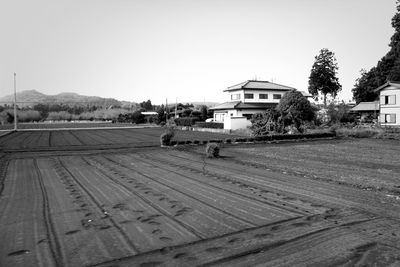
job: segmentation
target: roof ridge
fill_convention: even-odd
[[[243,82],[227,87],[227,89],[228,89],[232,87],[234,87],[242,84],[245,83],[247,84],[248,82],[248,80]]]

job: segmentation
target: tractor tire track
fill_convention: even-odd
[[[94,167],[111,180],[120,186],[124,187],[127,190],[142,200],[147,204],[168,218],[186,229],[200,239],[204,239],[207,238],[204,234],[200,232],[196,229],[189,225],[188,224],[176,219],[172,215],[161,208],[159,206],[143,196],[128,186],[123,183],[112,177],[105,171],[101,168],[97,165],[105,166],[103,165],[97,161],[92,159],[97,164],[93,164],[87,161],[86,159],[82,158],[87,164]]]
[[[95,205],[101,213],[104,213],[104,211],[101,204],[100,204],[92,193],[78,180],[59,158],[58,158],[56,162],[57,163],[62,167],[75,182],[88,196],[90,199]],[[127,243],[131,248],[131,249],[137,253],[138,253],[142,252],[140,250],[133,242],[119,225],[111,216],[107,218],[109,219],[109,220],[112,224],[118,231]]]
[[[38,178],[41,191],[43,200],[43,215],[46,226],[47,234],[50,246],[51,253],[57,266],[65,266],[64,258],[61,247],[59,238],[58,238],[55,226],[51,216],[51,211],[48,199],[48,195],[43,180],[39,167],[38,167],[36,159],[33,159],[34,168]]]
[[[288,203],[284,206],[276,203],[272,201],[269,201],[264,198],[264,201],[257,198],[232,190],[214,184],[208,183],[203,180],[194,178],[183,174],[179,172],[168,169],[168,168],[153,164],[155,160],[156,161],[165,164],[171,165],[177,168],[182,168],[182,165],[175,164],[170,162],[166,160],[162,160],[157,158],[152,158],[151,161],[144,161],[147,163],[152,164],[154,168],[158,168],[167,171],[172,172],[176,174],[184,177],[189,180],[195,181],[195,182],[221,190],[225,192],[237,195],[242,197],[278,208],[284,210],[301,215],[310,215],[311,212],[295,205]],[[204,174],[201,170],[195,168],[189,167],[186,164],[183,168],[187,169],[196,173]],[[211,175],[221,179],[227,179],[232,181],[236,180],[214,173],[210,174]],[[145,159],[150,160],[147,155],[141,154],[139,160]]]
[[[202,204],[212,209],[231,217],[250,225],[251,226],[256,226],[258,225],[251,221],[235,215],[215,206],[197,198],[190,194],[185,192],[178,189],[151,177],[142,172],[120,163],[105,156],[102,157],[104,158],[110,162],[118,166],[120,166],[140,175],[154,182],[170,189],[188,197],[193,200]]]
[[[85,143],[73,132],[75,131],[70,131],[72,130],[68,131],[69,134],[79,141],[80,144],[77,145],[85,145]]]

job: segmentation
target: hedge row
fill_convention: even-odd
[[[201,120],[199,117],[184,117],[182,118],[178,118],[174,120],[176,125],[179,126],[192,126],[197,122]]]
[[[223,129],[224,127],[224,123],[208,122],[196,122],[195,126],[202,128],[208,128],[219,129]]]
[[[336,137],[335,133],[316,133],[314,134],[279,134],[260,136],[254,137],[250,137],[234,138],[232,139],[228,138],[224,140],[220,139],[207,140],[201,141],[197,140],[191,141],[171,141],[171,145],[195,144],[220,143],[240,143],[253,142],[257,141],[260,142],[264,141],[287,140],[305,139],[320,138],[325,138]]]
[[[248,139],[255,139],[252,141],[264,141],[283,140],[303,139],[316,138],[325,138],[334,137],[337,135],[334,133],[315,133],[313,134],[277,134],[271,135],[259,136],[252,138],[245,138]],[[247,142],[251,142],[250,140]]]

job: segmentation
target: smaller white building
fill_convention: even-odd
[[[379,93],[379,106],[380,110],[379,121],[382,126],[400,126],[400,82],[388,82],[374,90]]]

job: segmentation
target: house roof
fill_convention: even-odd
[[[277,103],[244,103],[242,102],[235,106],[236,109],[265,109],[274,108],[279,104]]]
[[[234,101],[232,102],[226,102],[211,108],[209,109],[212,110],[217,110],[236,109],[266,109],[273,108],[277,106],[277,103],[244,103],[241,101]]]
[[[381,86],[375,89],[375,90],[373,91],[378,92],[389,86],[393,86],[399,88],[400,88],[400,82],[390,81],[387,82]]]
[[[379,102],[377,101],[373,101],[375,102],[361,102],[351,109],[351,111],[378,111],[379,109]]]
[[[240,101],[234,101],[230,102],[225,102],[221,104],[215,106],[209,109],[212,110],[216,110],[231,109],[235,109],[235,106],[239,104],[240,103],[242,102]]]
[[[231,86],[224,90],[224,92],[228,91],[232,91],[244,89],[268,90],[281,90],[287,91],[295,89],[295,88],[278,84],[267,81],[266,81],[247,80],[249,81],[242,82],[242,83]]]

